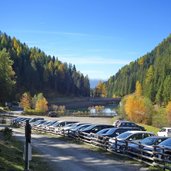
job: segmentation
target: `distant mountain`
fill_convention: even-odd
[[[107,80],[97,79],[90,79],[90,88],[92,88],[92,89],[96,87],[99,82],[99,81],[103,81],[102,82]]]
[[[140,81],[141,84],[143,89],[143,95],[149,97],[153,102],[162,104],[166,104],[171,98],[171,35],[165,39],[156,47],[149,53],[141,57],[135,61],[130,63],[130,64],[125,66],[119,70],[116,74],[109,79],[106,83],[108,95],[110,97],[114,96],[113,95],[122,97],[123,96],[131,93],[135,91],[135,87],[136,81]]]
[[[90,79],[90,88],[93,88],[91,89],[95,88],[100,80],[98,79]]]
[[[14,37],[12,38],[4,33],[0,32],[0,52],[3,51],[2,55],[9,56],[13,63],[12,67],[15,73],[15,79],[16,83],[14,88],[13,86],[13,93],[11,94],[14,98],[15,96],[19,97],[23,92],[28,91],[32,94],[39,92],[43,92],[45,94],[49,96],[63,95],[80,96],[90,96],[90,86],[88,76],[85,76],[81,73],[77,71],[75,65],[63,63],[56,57],[47,55],[41,50],[35,47],[30,49],[25,43],[22,43]],[[0,92],[4,91],[0,86]],[[1,83],[3,79],[4,78],[0,79],[0,83]],[[5,86],[2,87],[5,89]]]

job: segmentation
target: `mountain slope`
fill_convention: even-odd
[[[135,87],[136,81],[140,81],[142,85],[143,89],[143,94],[148,97],[154,102],[159,103],[163,103],[165,104],[170,100],[171,96],[171,41],[171,35],[169,35],[168,38],[164,39],[156,48],[149,53],[141,57],[135,61],[130,63],[130,64],[125,66],[119,70],[116,74],[109,79],[106,83],[108,94],[108,96],[123,96],[131,93],[135,91]]]
[[[33,93],[42,92],[48,95],[56,95],[54,94],[63,95],[86,96],[89,96],[90,90],[89,80],[87,76],[85,76],[76,70],[75,66],[67,63],[62,63],[58,58],[46,55],[44,52],[37,48],[30,48],[24,43],[22,43],[14,37],[12,38],[4,33],[0,32],[0,52],[5,48],[8,54],[9,52],[10,58],[14,63],[13,65],[13,69],[15,72],[15,80],[16,82],[15,89],[13,89],[13,98],[17,94],[19,95],[26,91],[30,91],[33,95]]]

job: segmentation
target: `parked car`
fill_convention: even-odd
[[[24,117],[18,117],[16,118],[15,118],[11,120],[11,125],[13,126],[17,126],[18,122],[25,119]]]
[[[150,153],[148,153],[148,151],[150,148],[152,152],[153,148],[154,147],[152,146],[157,145],[166,140],[167,138],[168,140],[168,137],[152,136],[150,136],[136,142],[130,142],[128,145],[128,147],[127,152],[132,155],[134,156],[137,155],[141,154],[145,156],[152,157]]]
[[[154,136],[154,133],[145,131],[129,131],[125,132],[121,134],[115,138],[110,138],[109,141],[108,149],[112,151],[123,152],[126,150],[127,150],[128,144],[128,142],[140,140],[150,136]]]
[[[24,126],[27,120],[29,121],[31,118],[23,118],[23,119],[18,121],[17,124],[18,127]]]
[[[153,155],[159,159],[159,160],[162,159],[166,160],[170,160],[171,163],[171,138],[169,138],[167,139],[156,146],[154,147],[155,155]]]
[[[83,124],[80,125],[75,127],[76,128],[73,128],[69,129],[68,134],[69,137],[74,138],[78,138],[79,136],[79,131],[81,131],[85,129],[86,128],[87,128],[93,124],[86,123],[88,124],[83,123]]]
[[[39,120],[44,120],[44,118],[38,117],[36,118],[31,118],[29,119],[29,123],[31,123],[35,122]],[[21,126],[23,126],[23,128],[26,124],[26,122],[23,122]]]
[[[34,122],[38,120],[44,120],[44,118],[40,117],[35,117],[37,118],[33,118],[28,122],[30,123]]]
[[[35,129],[36,126],[41,124],[47,121],[44,120],[39,120],[31,123],[30,124],[33,130],[34,129]]]
[[[137,127],[119,127],[117,128],[113,127],[115,128],[111,128],[106,131],[107,132],[100,133],[100,132],[104,130],[102,130],[99,132],[98,131],[96,135],[95,133],[93,137],[92,135],[92,139],[91,141],[94,145],[107,148],[108,144],[109,138],[118,136],[119,135],[122,133],[127,132],[125,131],[135,130],[139,130],[139,128]]]
[[[57,123],[58,121],[56,119],[55,121],[51,121],[43,127],[43,131],[45,132],[49,132],[49,130],[50,126],[51,126]]]
[[[113,124],[113,126],[118,127],[131,127],[136,128],[134,127],[138,128],[138,130],[146,131],[145,130],[145,128],[141,126],[136,124],[136,123],[128,121],[122,120],[116,120]]]
[[[170,160],[171,163],[171,138],[166,137],[168,138],[157,145],[155,147],[155,145],[149,148],[150,147],[144,147],[144,155],[150,157],[155,157],[155,160],[162,160],[160,159]]]
[[[39,131],[46,132],[48,127],[51,125],[52,125],[58,121],[46,121],[45,123],[41,124],[38,128]]]
[[[63,135],[67,136],[70,129],[76,128],[78,126],[83,124],[81,123],[76,122],[76,123],[67,124],[67,125],[63,127],[60,131],[60,134]]]
[[[112,125],[106,125],[100,124],[98,125],[92,125],[78,132],[79,133],[79,137],[82,141],[89,142],[90,144],[91,140],[91,133],[96,133],[101,130],[107,128],[111,128],[114,126]]]
[[[57,117],[58,115],[56,111],[49,111],[47,115],[47,116],[52,117]]]
[[[159,131],[157,133],[158,136],[171,137],[171,127],[164,127]]]
[[[35,126],[34,129],[38,131],[42,131],[45,125],[49,124],[51,121],[47,121],[46,119],[46,121]]]
[[[57,124],[54,129],[53,132],[53,133],[58,134],[60,134],[60,132],[62,128],[63,127],[69,124],[77,123],[74,121],[60,121],[58,122],[57,123]]]

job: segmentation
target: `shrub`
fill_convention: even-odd
[[[39,115],[37,116],[41,115],[45,115],[45,112],[33,110],[34,109],[30,109],[24,112],[25,115]]]
[[[8,141],[6,140],[11,140],[13,132],[11,131],[13,130],[8,127],[4,127],[6,128],[3,130],[3,135],[5,140]]]
[[[153,115],[152,121],[152,125],[159,128],[163,127],[167,125],[167,116],[165,110],[166,109],[162,107],[158,107],[155,111]]]

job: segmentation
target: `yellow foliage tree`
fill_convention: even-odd
[[[46,112],[48,109],[48,103],[45,97],[41,97],[43,98],[38,99],[36,102],[35,110],[41,112]]]
[[[142,89],[141,85],[139,81],[137,81],[136,84],[136,88],[135,93],[126,97],[124,109],[126,114],[129,119],[135,122],[142,123],[146,123],[144,124],[151,123],[152,111],[152,105],[151,101],[147,98],[142,96]]]
[[[142,87],[140,82],[138,80],[136,83],[136,88],[135,92],[136,96],[141,96],[142,94]]]
[[[129,95],[126,101],[125,107],[125,111],[129,119],[136,122],[142,122],[142,118],[144,118],[141,116],[144,116],[145,108],[144,104],[142,100],[142,98],[140,98],[134,95],[130,95],[130,97]]]
[[[23,93],[23,94],[20,100],[20,104],[23,108],[25,112],[26,111],[31,108],[31,97],[30,93],[27,92]]]
[[[138,61],[139,66],[140,65],[143,65],[145,60],[142,56]]]
[[[167,115],[168,124],[171,125],[171,101],[169,101],[166,107],[166,111]]]
[[[95,89],[95,96],[100,97],[106,97],[107,95],[106,87],[105,84],[101,81],[100,80]]]

